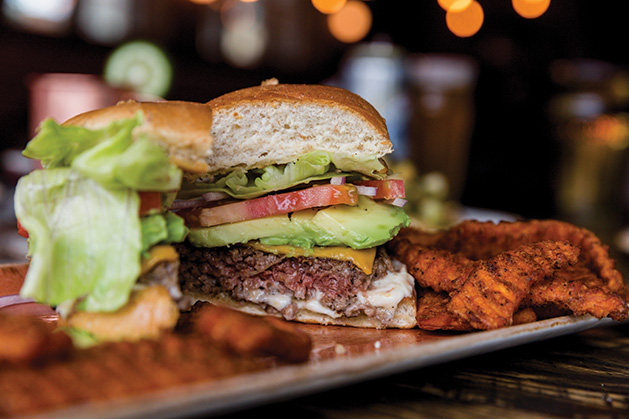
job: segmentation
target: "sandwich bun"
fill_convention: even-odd
[[[393,151],[385,121],[372,105],[357,95],[341,88],[323,85],[278,84],[272,82],[224,94],[207,103],[213,110],[212,134],[214,138],[213,153],[207,160],[212,172],[222,172],[238,166],[248,170],[275,164],[286,164],[311,151],[326,151],[346,156],[371,155],[381,157]]]
[[[416,314],[417,310],[416,305],[416,296],[414,295],[403,298],[391,312],[392,317],[391,321],[385,324],[377,318],[361,314],[352,317],[346,316],[334,317],[306,309],[300,309],[292,320],[300,323],[326,325],[345,326],[363,328],[368,328],[383,329],[387,328],[410,329],[416,327],[417,323]],[[238,301],[224,293],[209,298],[203,295],[191,295],[197,301],[207,302],[216,305],[234,309],[249,314],[259,316],[271,316],[283,318],[282,314],[265,311],[260,305],[245,301]]]
[[[131,100],[120,102],[116,105],[86,112],[73,117],[63,123],[64,126],[79,126],[94,130],[104,128],[114,121],[129,118],[134,118],[140,111],[143,116],[143,123],[134,130],[133,136],[147,135],[154,141],[161,145],[167,152],[171,162],[181,168],[184,172],[198,174],[206,173],[209,168],[207,159],[212,154],[212,136],[210,132],[213,120],[211,107],[204,104],[182,101],[139,102]]]

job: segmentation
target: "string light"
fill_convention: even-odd
[[[311,0],[314,7],[320,12],[324,14],[333,14],[339,12],[345,5],[347,0]]]
[[[455,35],[461,37],[470,37],[477,33],[481,28],[484,21],[484,12],[482,7],[478,1],[474,0],[437,0],[438,5],[446,12],[446,24],[449,30]],[[549,8],[551,0],[511,0],[512,6],[517,14],[524,18],[531,19],[537,18],[544,14]]]
[[[446,23],[449,30],[454,34],[460,37],[469,37],[477,33],[480,29],[484,20],[484,12],[482,6],[476,1],[471,1],[462,0],[453,3],[446,13]]]
[[[226,60],[233,65],[242,68],[249,68],[259,63],[263,58],[268,42],[269,35],[265,25],[264,10],[258,2],[250,1],[241,1],[224,2],[220,10],[220,18],[222,24],[220,42],[220,50]]]
[[[341,42],[350,43],[358,42],[366,36],[371,28],[373,19],[371,9],[361,1],[351,0],[346,2],[338,12],[328,15],[327,19],[328,27],[332,35]]]
[[[525,18],[531,19],[536,18],[540,16],[546,12],[550,4],[550,0],[512,0],[512,5],[515,11],[521,16]]]
[[[438,0],[438,4],[439,4],[441,8],[447,11],[454,7],[462,9],[466,7],[473,1],[471,0]]]

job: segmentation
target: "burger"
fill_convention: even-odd
[[[413,279],[407,272],[405,266],[388,255],[383,245],[392,239],[400,229],[409,225],[410,219],[404,210],[404,181],[392,179],[383,157],[392,152],[385,121],[369,103],[349,91],[332,86],[280,84],[273,80],[257,86],[231,92],[207,102],[212,111],[212,153],[207,159],[209,170],[200,176],[187,176],[171,208],[184,220],[189,231],[185,240],[175,245],[180,260],[179,281],[182,292],[191,302],[204,301],[258,315],[272,315],[299,322],[375,328],[411,328],[416,326],[416,299]]]
[[[20,294],[24,297],[55,307],[59,313],[61,322],[66,328],[100,340],[134,339],[157,336],[162,330],[172,328],[177,321],[182,297],[177,280],[178,256],[172,244],[184,240],[189,232],[183,220],[169,209],[186,176],[201,175],[207,172],[212,140],[211,134],[212,112],[208,105],[179,101],[144,103],[129,101],[109,107],[80,114],[61,124],[49,118],[41,123],[37,134],[26,146],[22,155],[40,161],[42,168],[20,178],[16,188],[14,204],[21,234],[28,237],[30,263]]]
[[[378,328],[410,328],[416,326],[414,281],[402,264],[389,256],[383,246],[411,221],[404,211],[404,186],[401,180],[391,179],[384,158],[392,149],[384,120],[368,102],[346,90],[328,86],[267,83],[226,94],[205,104],[180,101],[129,102],[80,114],[60,124],[48,118],[22,153],[41,162],[42,168],[19,179],[15,196],[15,211],[22,234],[28,236],[30,265],[20,293],[24,297],[56,307],[62,326],[81,341],[132,340],[155,336],[175,326],[181,313],[198,301],[231,307],[252,314],[277,316],[300,322]]]

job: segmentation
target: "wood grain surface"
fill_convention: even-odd
[[[7,264],[1,266],[0,272],[1,276],[0,285],[0,295],[7,295],[18,294],[28,268],[28,264]]]

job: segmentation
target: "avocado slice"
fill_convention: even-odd
[[[240,243],[245,243],[252,240],[269,237],[294,238],[305,234],[305,226],[309,225],[310,221],[316,212],[313,210],[304,210],[292,215],[286,214],[272,216],[205,228],[195,228],[191,229],[188,236],[188,240],[193,244],[200,247],[217,247]]]
[[[188,238],[192,244],[201,247],[217,247],[257,240],[267,245],[291,245],[306,248],[314,246],[346,246],[356,249],[365,249],[388,242],[401,228],[410,225],[410,218],[401,208],[360,196],[357,206],[338,205],[319,210],[306,210],[284,215],[280,215],[205,228],[191,229]]]
[[[369,248],[386,243],[397,234],[400,229],[410,224],[410,218],[403,209],[389,204],[378,202],[361,195],[357,206],[338,205],[329,207],[320,211],[312,218],[311,223],[319,229],[334,237],[344,245],[357,249]]]

